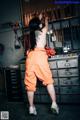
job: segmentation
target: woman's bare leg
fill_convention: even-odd
[[[34,105],[34,91],[29,91],[27,92],[29,104],[29,114],[37,115],[37,113],[36,109]]]
[[[55,90],[53,84],[49,84],[48,86],[47,84],[47,89],[52,101],[52,102],[56,102],[56,97]]]
[[[33,104],[34,100],[34,91],[27,91],[28,98],[29,104],[29,106],[34,106],[34,102]]]
[[[52,101],[51,109],[53,113],[59,114],[59,108],[56,102],[56,98],[55,89],[53,84],[49,84],[48,86],[47,84],[47,89]]]

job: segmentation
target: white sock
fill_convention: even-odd
[[[52,105],[55,106],[58,104],[54,101],[53,103],[52,101]]]

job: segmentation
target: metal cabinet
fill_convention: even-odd
[[[50,60],[49,65],[51,69],[56,69],[57,67],[56,61],[51,61]]]
[[[80,84],[79,73],[78,62],[78,58],[77,54],[76,56],[64,56],[66,55],[57,57],[49,58],[50,70],[51,68],[53,78],[55,81],[55,87],[57,87],[58,92],[56,92],[59,98],[59,102],[62,103],[80,103]]]
[[[79,74],[78,61],[78,57],[77,55],[75,56],[56,56],[48,59],[50,68],[52,73],[53,80],[55,81],[54,84],[55,89],[56,93],[57,101],[59,103],[80,103],[80,83]],[[38,80],[37,83],[37,89],[35,93],[34,101],[37,103],[50,103],[51,101],[51,100],[48,94],[47,89],[43,86],[41,81]],[[21,70],[21,75],[22,79],[24,79],[25,65],[25,59],[24,62],[22,62],[20,66]],[[24,93],[25,101],[27,100],[26,97],[26,92],[24,89]]]
[[[58,72],[58,76],[61,77],[69,77],[78,76],[78,69],[76,68],[72,68],[70,69],[59,69]]]
[[[19,67],[14,68],[8,67],[9,68],[5,68],[4,71],[5,78],[6,84],[6,93],[8,101],[12,102],[15,101],[19,101],[17,102],[21,101],[19,102],[23,101],[23,97],[22,86],[21,79],[21,75]]]
[[[60,86],[62,86],[67,85],[65,86],[70,85],[79,85],[80,83],[79,77],[67,77],[65,78],[59,78],[59,82]]]
[[[59,60],[57,61],[58,67],[59,68],[68,68],[73,67],[71,68],[79,66],[78,65],[77,59],[71,59],[67,58],[63,60]]]

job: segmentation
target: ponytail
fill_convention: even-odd
[[[30,50],[34,50],[34,49],[36,45],[35,32],[36,31],[30,31]]]

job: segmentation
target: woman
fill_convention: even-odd
[[[58,114],[59,113],[59,109],[57,104],[56,101],[56,97],[55,93],[54,84],[53,86],[54,80],[52,79],[52,75],[51,73],[48,62],[48,57],[46,53],[45,47],[46,43],[46,35],[48,28],[48,21],[46,17],[45,19],[45,23],[44,25],[41,21],[41,17],[40,15],[38,19],[37,17],[32,19],[29,24],[30,30],[30,44],[31,44],[29,52],[27,53],[26,66],[25,77],[24,82],[26,87],[24,88],[26,88],[29,102],[29,114],[37,115],[36,106],[35,108],[34,101],[34,93],[36,90],[36,88],[37,78],[42,81],[43,85],[45,85],[51,98],[52,102],[51,109],[53,112]]]

